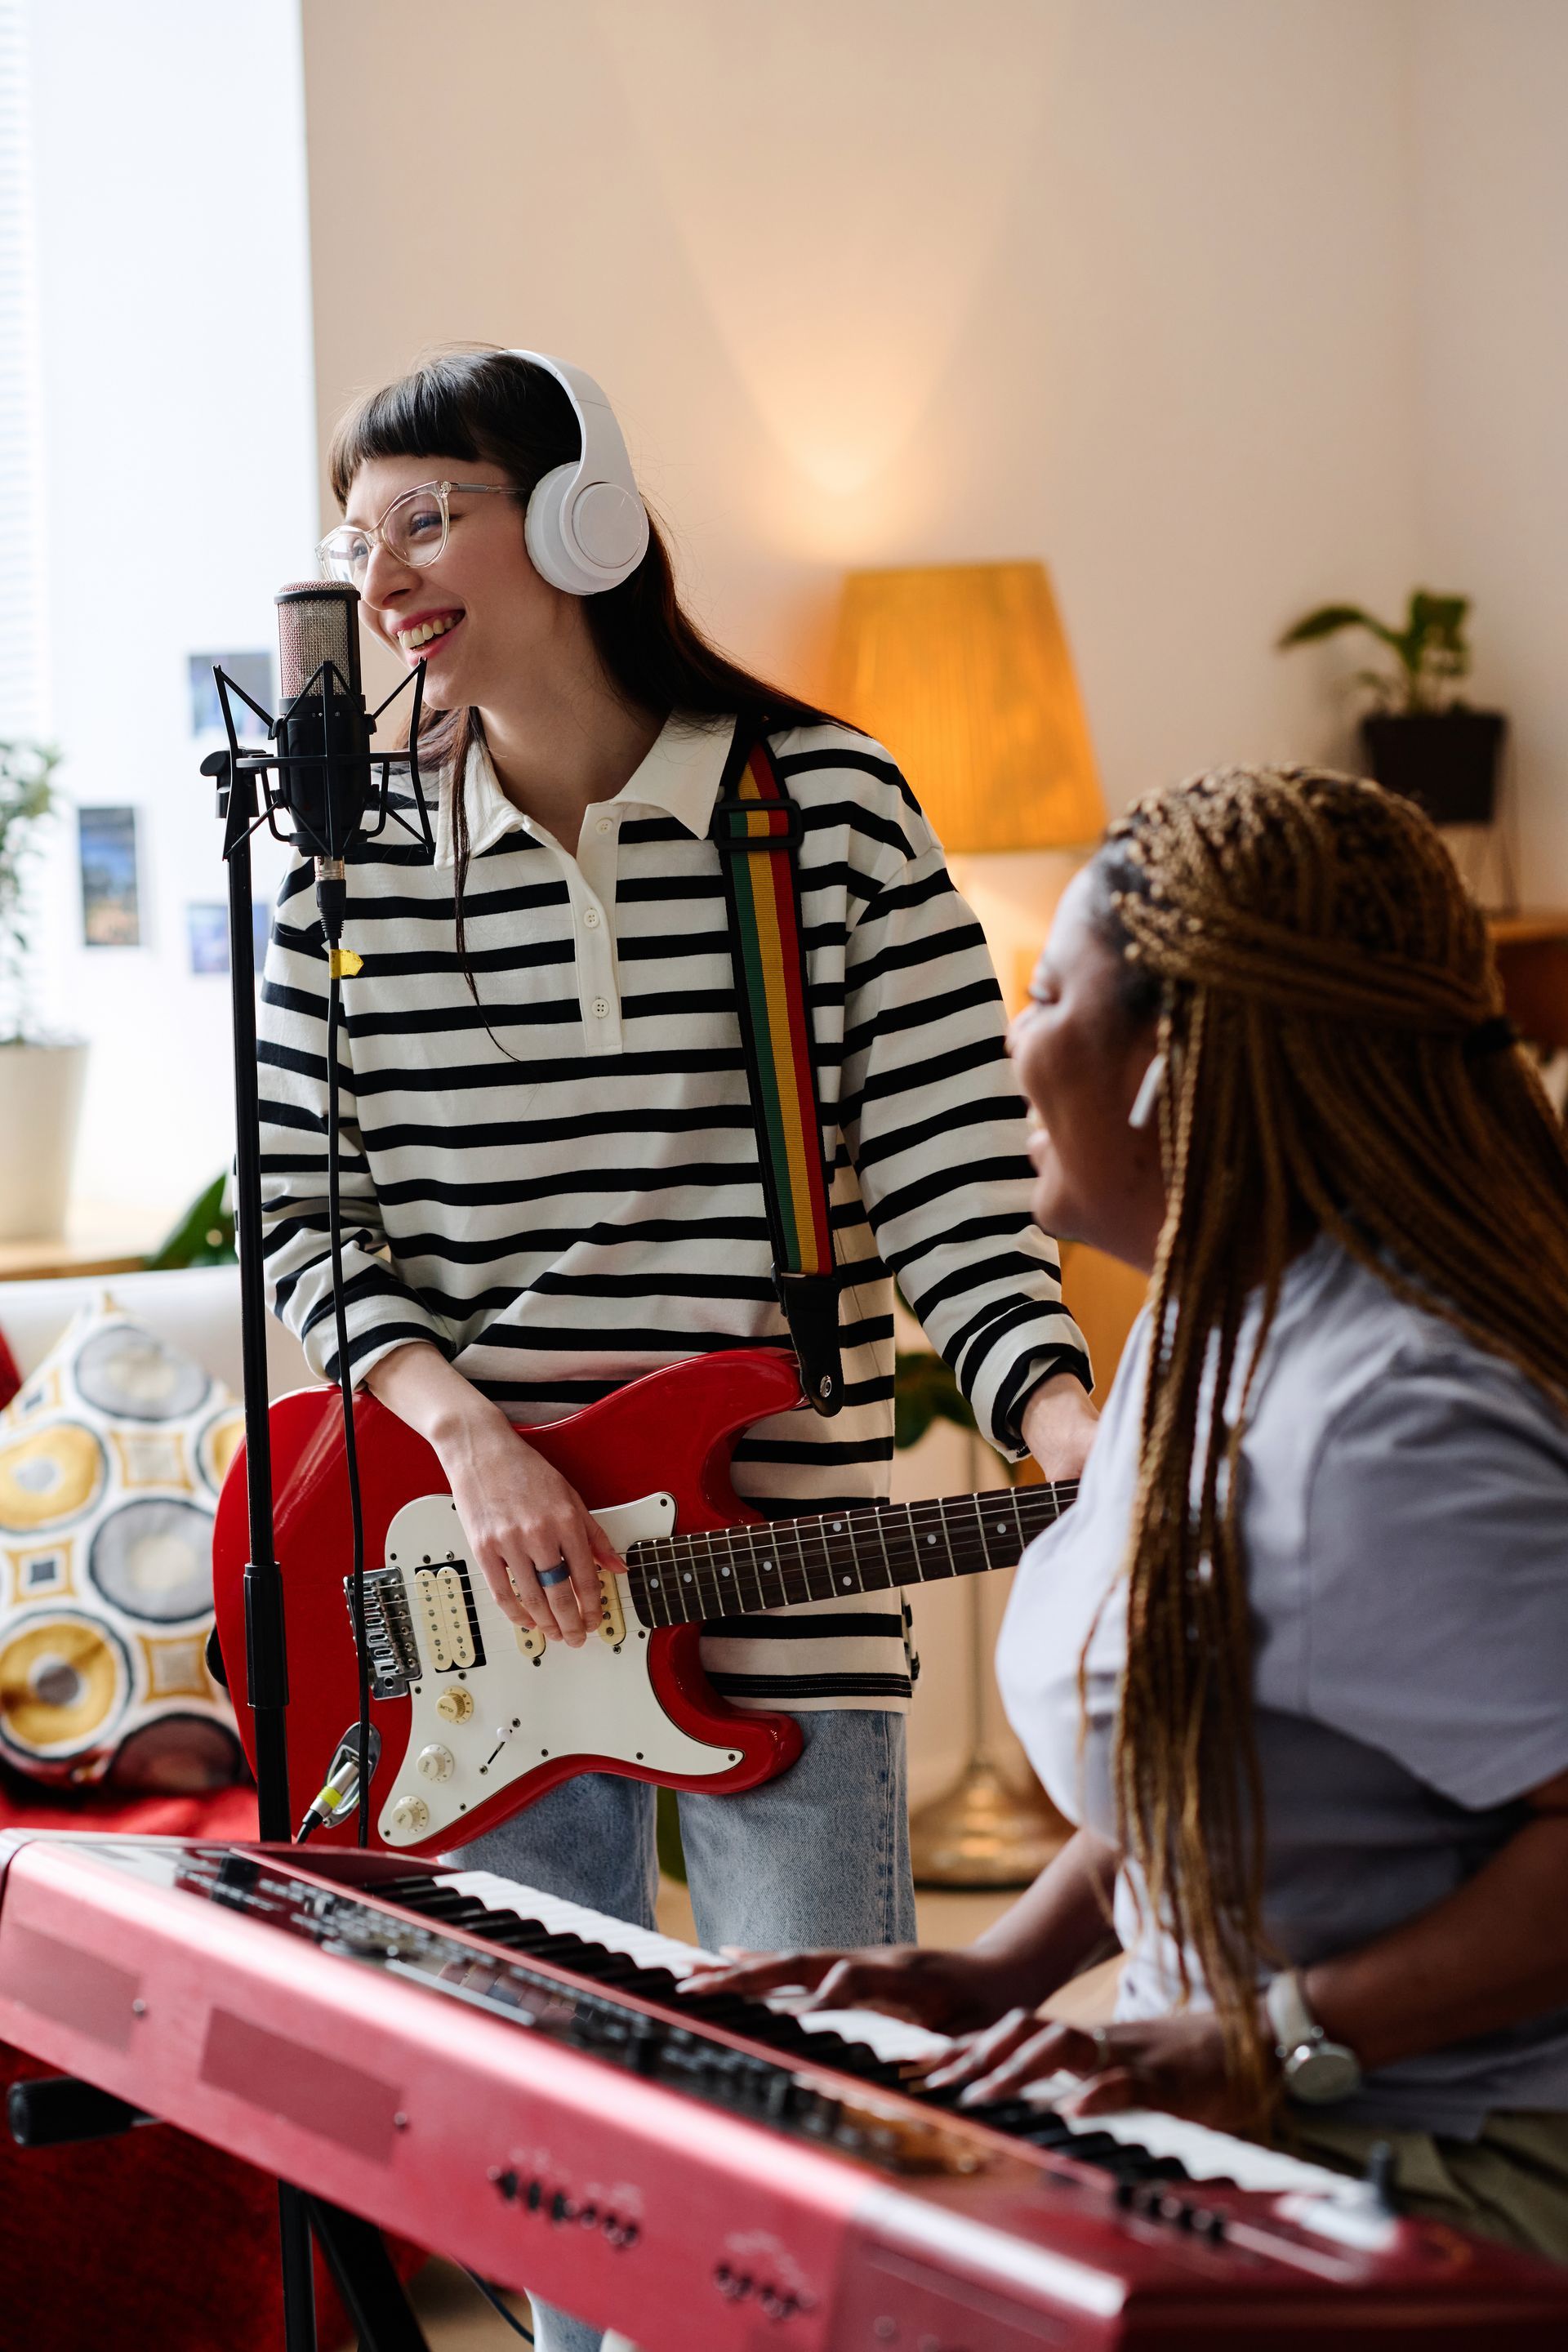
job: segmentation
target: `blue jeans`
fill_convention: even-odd
[[[835,1710],[798,1716],[805,1744],[795,1765],[781,1777],[742,1795],[679,1794],[680,1824],[698,1937],[708,1949],[728,1943],[753,1949],[912,1942],[916,1930],[908,1844],[904,1718],[885,1711]],[[460,1852],[463,1865],[490,1870],[634,1924],[652,1927],[658,1879],[653,1790],[647,1785],[607,1774],[573,1780]],[[539,2352],[598,2352],[600,2330],[542,2305],[534,2305]]]

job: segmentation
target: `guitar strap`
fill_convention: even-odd
[[[845,1401],[838,1319],[840,1276],[834,1261],[828,1206],[830,1171],[823,1148],[823,1121],[815,1070],[802,927],[797,853],[803,829],[799,812],[778,778],[761,721],[741,717],[721,782],[710,834],[720,851],[746,1065],[778,1295],[799,1362],[805,1396],[818,1414],[836,1415]]]

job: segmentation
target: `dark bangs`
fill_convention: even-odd
[[[342,417],[332,436],[328,461],[330,485],[340,509],[344,508],[354,477],[364,464],[377,459],[446,456],[498,466],[521,488],[530,489],[545,471],[576,457],[582,443],[569,397],[559,383],[545,372],[497,348],[479,348],[435,353],[400,379],[363,397]]]

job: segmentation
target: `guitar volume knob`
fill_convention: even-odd
[[[421,1749],[416,1759],[416,1768],[421,1776],[430,1780],[443,1781],[450,1778],[455,1767],[455,1760],[450,1749],[441,1744],[431,1744]]]
[[[474,1701],[471,1694],[465,1688],[449,1685],[437,1700],[437,1712],[445,1720],[455,1724],[468,1721],[474,1714]]]

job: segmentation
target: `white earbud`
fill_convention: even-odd
[[[559,359],[537,352],[514,350],[511,353],[546,370],[559,381],[569,396],[583,436],[580,457],[544,475],[531,495],[525,518],[525,541],[535,568],[551,585],[574,595],[589,595],[617,586],[638,567],[649,541],[648,516],[637,488],[620,428],[599,385],[586,373]]]
[[[1147,1067],[1128,1116],[1128,1128],[1136,1130],[1147,1129],[1153,1115],[1166,1067],[1166,1055],[1162,1052],[1155,1055]]]

